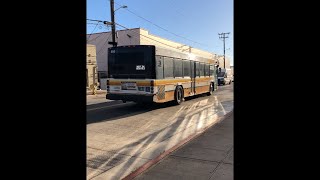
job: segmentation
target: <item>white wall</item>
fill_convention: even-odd
[[[143,45],[152,45],[159,46],[164,48],[171,49],[177,51],[186,52],[190,52],[196,55],[206,58],[213,59],[215,55],[213,54],[215,53],[205,51],[191,47],[191,48],[187,45],[172,41],[155,35],[148,33],[150,32],[144,29],[140,29],[141,33],[144,36],[141,36],[140,44]]]
[[[106,90],[106,80],[108,79],[104,78],[101,78],[100,81],[100,87],[102,90]]]
[[[219,67],[222,68],[224,67],[224,59],[223,54],[222,56],[218,56],[218,58],[217,58],[219,63]],[[230,58],[226,56],[225,61],[225,65],[226,67],[224,68],[229,69],[230,69]]]
[[[92,44],[96,46],[96,57],[97,61],[98,71],[107,71],[108,49],[108,48],[113,46],[108,44],[109,41],[112,41],[111,32],[103,32],[105,33],[100,33],[92,34],[89,39],[87,43]],[[127,30],[123,30],[117,31],[118,36],[116,38],[116,42],[117,40],[119,46],[124,45],[138,45],[140,44],[139,35],[139,30],[138,28],[136,29],[132,29],[131,31]],[[88,39],[89,35],[87,35]]]
[[[87,86],[90,87],[90,85],[91,85],[97,82],[97,75],[94,67],[96,67],[96,47],[94,45],[88,44],[87,43],[87,48],[86,50],[87,54],[86,58],[87,62],[86,66],[87,72],[88,73],[86,79],[87,77]]]

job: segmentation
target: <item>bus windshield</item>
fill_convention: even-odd
[[[108,61],[108,73],[110,78],[129,78],[133,79],[150,78],[154,78],[155,74],[154,65],[154,61],[155,57],[154,52],[154,47],[144,46],[136,46],[134,47],[117,47],[109,48]]]

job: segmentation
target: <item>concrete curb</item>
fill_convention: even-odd
[[[186,138],[182,141],[171,148],[165,151],[153,159],[149,161],[135,170],[121,180],[131,180],[145,171],[167,156],[174,151],[178,149],[183,146],[183,145],[196,138],[202,134],[208,129],[217,123],[215,122],[213,122],[213,123],[195,133]],[[217,121],[218,122],[223,120],[229,117],[233,111],[232,109],[230,112],[229,112],[223,116],[218,118]]]
[[[98,94],[106,94],[108,93],[104,90],[100,91],[99,90],[95,93]],[[88,91],[87,90],[86,95],[93,95],[92,92],[93,91]]]

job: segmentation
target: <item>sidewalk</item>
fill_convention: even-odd
[[[86,101],[87,101],[86,105],[90,105],[95,104],[104,103],[113,101],[114,100],[110,100],[106,99],[106,91],[104,90],[98,90],[96,95],[87,94],[89,93],[87,91]]]
[[[97,89],[96,94],[104,94],[105,95],[106,94],[106,90],[98,90]],[[86,95],[92,95],[92,91],[91,90],[87,90]]]
[[[182,180],[186,179],[227,180],[233,180],[233,112],[231,112],[229,116],[219,123],[208,129],[202,134],[179,148],[135,178],[139,180],[142,179],[160,180],[164,179],[169,180],[182,179]]]

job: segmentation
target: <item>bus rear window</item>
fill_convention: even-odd
[[[155,78],[155,69],[154,64],[155,58],[154,51],[154,47],[142,47],[136,46],[138,47],[117,47],[109,49],[108,60],[108,70],[110,78],[132,78],[136,79],[139,78],[145,79],[143,78]]]
[[[117,53],[116,56],[116,61],[113,63],[118,64],[128,65],[131,64],[142,64],[146,63],[144,61],[144,53],[142,52],[132,52],[130,53]]]

